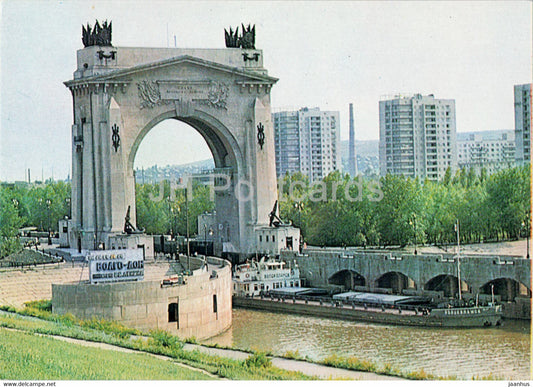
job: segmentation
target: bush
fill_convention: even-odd
[[[298,350],[294,351],[289,350],[288,352],[287,350],[283,356],[283,357],[289,359],[302,359],[302,356],[300,355]]]
[[[151,344],[160,345],[167,348],[174,349],[182,349],[184,344],[184,343],[180,341],[178,337],[173,335],[166,331],[160,330],[151,330],[150,333]]]
[[[256,352],[248,357],[245,361],[244,363],[246,367],[251,368],[268,368],[272,365],[271,361],[264,352]]]
[[[52,304],[51,300],[46,300],[42,299],[44,300],[32,301],[28,302],[24,304],[27,308],[31,308],[43,311],[52,312]]]

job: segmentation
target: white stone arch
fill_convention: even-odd
[[[125,213],[131,207],[130,220],[135,225],[135,184],[133,165],[138,148],[144,137],[156,124],[167,119],[176,119],[188,124],[200,133],[206,141],[213,155],[217,169],[231,167],[231,179],[247,182],[254,189],[249,201],[237,200],[234,192],[216,195],[218,226],[229,223],[228,236],[224,251],[247,255],[253,254],[256,249],[254,237],[258,228],[268,225],[268,216],[277,197],[273,124],[271,120],[270,89],[278,80],[269,76],[263,66],[263,59],[261,50],[211,49],[102,47],[90,46],[78,51],[77,69],[72,80],[64,83],[72,91],[74,107],[74,123],[72,129],[73,148],[72,219],[73,226],[71,240],[78,240],[78,246],[89,249],[123,230]]]

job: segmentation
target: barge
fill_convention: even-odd
[[[296,298],[262,296],[258,297],[245,297],[233,296],[233,306],[266,311],[323,317],[365,322],[425,327],[468,328],[497,326],[501,324],[502,312],[500,305],[444,308],[414,307],[406,305],[400,306],[359,304],[336,300],[315,300]]]

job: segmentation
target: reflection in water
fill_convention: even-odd
[[[307,356],[314,360],[320,360],[332,354],[343,356],[353,356],[380,364],[388,363],[404,371],[418,371],[422,369],[428,373],[439,376],[456,376],[461,379],[467,379],[492,375],[504,379],[530,379],[530,322],[505,320],[503,327],[483,329],[422,328],[401,326],[373,324],[304,316],[264,312],[242,309],[233,309],[233,325],[228,331],[205,342],[246,349],[268,350],[281,355],[289,351],[298,351],[302,357]]]

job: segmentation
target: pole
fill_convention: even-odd
[[[459,221],[458,219],[456,224],[457,238],[457,260],[458,280],[458,288],[459,300],[463,299],[462,298],[461,283],[460,262],[460,239],[459,234],[460,236],[459,227]]]
[[[207,256],[207,227],[205,223],[204,224],[204,256]]]
[[[187,188],[185,188],[185,196],[186,216],[186,228],[187,248],[187,262],[188,270],[190,273],[190,253],[189,234],[189,223],[188,204],[188,195]]]
[[[414,217],[414,228],[415,233],[414,237],[415,245],[414,254],[417,255],[417,231],[416,214]]]
[[[526,255],[527,259],[530,259],[529,247],[530,231],[529,220],[528,218],[526,233],[526,245],[527,253]]]

